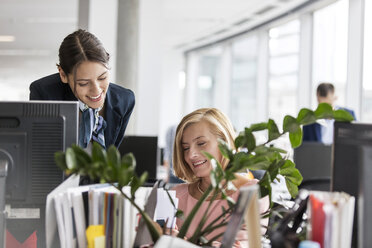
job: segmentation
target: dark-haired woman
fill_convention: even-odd
[[[96,141],[106,148],[113,144],[117,147],[121,144],[129,119],[134,107],[135,99],[133,92],[130,90],[114,84],[110,83],[109,55],[97,37],[86,31],[80,29],[66,36],[59,48],[59,63],[57,66],[59,72],[45,77],[35,81],[30,85],[30,100],[48,100],[79,101],[80,114],[79,135],[79,146],[90,149],[91,142]]]

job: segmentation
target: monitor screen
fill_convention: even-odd
[[[157,167],[160,162],[160,150],[158,147],[158,140],[157,136],[125,136],[119,148],[119,151],[122,156],[130,152],[132,152],[136,160],[136,174],[140,176],[143,172],[148,171],[148,186],[155,182],[157,178]]]
[[[22,102],[0,102],[0,160],[8,163],[5,192],[5,207],[7,214],[6,227],[8,234],[12,235],[20,244],[36,233],[38,247],[45,247],[45,211],[46,195],[63,181],[63,173],[54,162],[54,152],[59,151],[65,151],[67,147],[77,142],[78,132],[78,102],[37,101],[24,101]]]
[[[372,229],[372,152],[372,124],[350,123],[335,122],[334,135],[334,147],[332,173],[332,181],[331,183],[332,191],[342,191],[354,196],[356,201],[353,230],[352,247],[372,247],[372,235],[369,234]]]

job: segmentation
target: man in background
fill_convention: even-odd
[[[325,119],[320,121],[320,123],[316,123],[309,125],[303,127],[303,141],[307,141],[320,142],[326,144],[333,144],[333,128],[334,120],[329,119]],[[323,103],[327,103],[331,105],[335,109],[342,109],[347,111],[356,119],[355,115],[353,110],[348,109],[335,106],[334,104],[337,99],[337,96],[335,96],[335,89],[333,84],[329,83],[322,83],[318,85],[316,93],[318,104]]]

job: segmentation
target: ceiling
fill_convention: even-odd
[[[77,1],[73,0],[66,0],[62,1],[56,0],[0,0],[0,35],[15,36],[14,42],[0,42],[0,84],[2,84],[10,79],[15,83],[21,83],[25,75],[33,75],[29,78],[34,78],[41,74],[42,75],[47,71],[55,71],[55,64],[57,61],[57,50],[60,42],[66,34],[75,29],[77,21]]]
[[[184,45],[211,36],[225,33],[248,23],[254,23],[266,16],[271,18],[276,11],[278,13],[307,1],[303,0],[158,0],[162,7],[162,15],[164,19],[164,31],[166,43],[172,45]],[[77,27],[78,1],[74,0],[0,0],[0,35],[15,35],[15,42],[0,42],[0,56],[30,56],[34,55],[41,56],[54,55],[56,49],[63,37]]]
[[[308,2],[317,2],[320,0],[225,0],[163,0],[163,14],[165,22],[166,40],[169,45],[185,50],[215,41],[247,30],[276,17],[290,12],[295,8]]]
[[[63,37],[77,28],[78,12],[78,0],[0,0],[0,35],[10,35],[15,37],[14,42],[0,42],[0,84],[6,83],[6,78],[22,77],[26,72],[37,78],[39,74],[45,75],[45,71],[55,71],[55,64],[58,60],[57,55],[58,47]],[[163,25],[162,29],[164,34],[163,43],[172,47],[186,49],[200,45],[221,37],[235,33],[253,26],[283,12],[289,11],[293,7],[308,1],[304,0],[157,0],[161,6]],[[146,2],[155,0],[142,0]]]

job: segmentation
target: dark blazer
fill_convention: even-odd
[[[135,104],[135,100],[134,93],[130,90],[115,84],[110,83],[108,89],[105,100],[105,118],[107,125],[104,133],[106,149],[113,144],[117,147],[121,144],[131,114]],[[56,73],[37,80],[31,83],[30,88],[30,100],[49,100],[72,101],[77,101],[77,99],[74,95],[69,85],[62,82],[58,73]]]
[[[322,139],[321,134],[321,128],[320,124],[316,123],[314,123],[309,125],[303,126],[303,141],[308,141],[321,142]],[[354,111],[346,108],[339,108],[347,111],[356,119]]]

